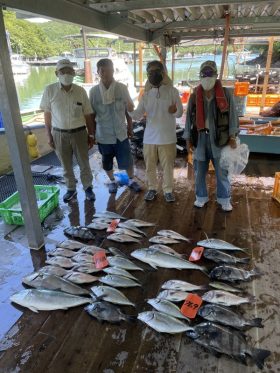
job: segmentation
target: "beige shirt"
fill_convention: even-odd
[[[52,117],[52,127],[69,130],[81,127],[86,124],[85,115],[91,114],[93,112],[86,92],[83,88],[73,83],[71,89],[67,92],[65,91],[59,82],[46,86],[40,105],[40,108],[46,112],[50,112]]]

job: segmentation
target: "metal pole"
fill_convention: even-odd
[[[139,45],[139,84],[141,88],[143,84],[143,45],[141,42]]]
[[[263,85],[263,89],[262,94],[260,108],[260,112],[262,111],[265,105],[265,101],[267,89],[269,78],[269,69],[270,71],[272,57],[273,51],[274,37],[270,37],[269,40],[269,44],[267,57],[266,66],[265,76]]]
[[[172,45],[172,65],[171,78],[174,85],[174,80],[175,64],[175,47],[176,46]]]
[[[93,82],[92,77],[91,61],[88,57],[88,53],[87,40],[86,33],[84,27],[82,27],[81,31],[83,40],[84,54],[85,57],[84,62],[85,79],[85,83],[91,83]]]
[[[226,13],[225,18],[225,31],[223,49],[222,58],[220,72],[219,79],[222,80],[223,78],[224,69],[226,57],[227,55],[227,49],[229,37],[230,21],[230,17],[229,13]]]
[[[44,239],[40,222],[35,192],[32,177],[30,165],[25,138],[20,112],[18,100],[10,60],[3,17],[2,6],[0,9],[0,47],[1,51],[0,56],[0,110],[2,114],[6,134],[14,173],[23,213],[26,233],[28,239],[29,247],[33,249],[40,249],[44,244]]]

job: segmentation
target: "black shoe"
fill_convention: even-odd
[[[88,187],[85,191],[86,199],[91,201],[95,201],[96,198],[94,193],[92,189],[92,187]]]
[[[117,193],[118,186],[116,182],[110,182],[109,187],[109,193]]]
[[[155,190],[148,190],[145,195],[144,198],[146,201],[150,201],[154,200],[157,194],[157,191]]]
[[[139,184],[135,181],[132,182],[132,183],[128,185],[129,188],[134,191],[138,193],[141,192],[142,189],[141,188]]]
[[[63,201],[66,203],[70,201],[71,199],[77,195],[77,191],[75,190],[68,190],[64,196],[63,197]]]

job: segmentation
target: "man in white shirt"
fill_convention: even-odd
[[[46,87],[41,101],[40,108],[44,110],[44,116],[48,139],[49,146],[54,149],[64,169],[64,177],[67,188],[67,193],[62,197],[65,203],[69,202],[77,194],[76,189],[76,181],[73,169],[73,153],[75,154],[80,170],[80,177],[85,191],[86,199],[94,201],[95,197],[92,187],[92,182],[93,178],[89,163],[88,149],[92,147],[94,142],[92,116],[92,109],[86,91],[81,87],[73,83],[73,79],[75,74],[72,64],[68,59],[64,59],[57,62],[55,74],[60,81]]]
[[[174,163],[176,155],[176,118],[182,117],[183,109],[178,90],[171,85],[169,80],[164,81],[164,67],[162,63],[158,61],[152,61],[147,64],[147,74],[150,85],[150,89],[146,90],[142,97],[136,110],[129,113],[134,120],[141,119],[145,112],[147,117],[143,143],[144,161],[145,159],[148,190],[145,195],[145,200],[150,201],[154,199],[157,194],[158,185],[156,172],[158,161],[163,169],[163,191],[166,202],[174,202],[175,198],[173,191],[173,177]]]

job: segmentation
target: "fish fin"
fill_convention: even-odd
[[[248,264],[250,262],[251,258],[249,257],[245,257],[247,258],[240,258],[238,259],[238,263],[243,264]]]
[[[158,269],[156,265],[149,263],[148,263],[150,266],[156,270]]]
[[[251,356],[258,368],[262,369],[264,366],[264,360],[268,357],[270,356],[271,352],[268,350],[263,349],[259,349],[255,348],[256,349],[252,349],[251,354]]]
[[[263,275],[263,271],[262,273],[261,270],[259,268],[255,267],[256,268],[253,268],[250,272],[251,275],[255,276],[259,276]]]
[[[265,326],[262,323],[263,319],[261,318],[254,318],[248,321],[248,325],[254,327],[262,328]]]
[[[36,313],[40,312],[38,310],[38,309],[33,306],[28,307],[30,310]]]
[[[241,251],[247,254],[248,255],[250,255],[251,251],[250,249],[246,248],[240,248],[239,252],[240,251]]]
[[[248,303],[256,303],[257,301],[256,297],[254,296],[248,296],[247,299],[248,299]]]

